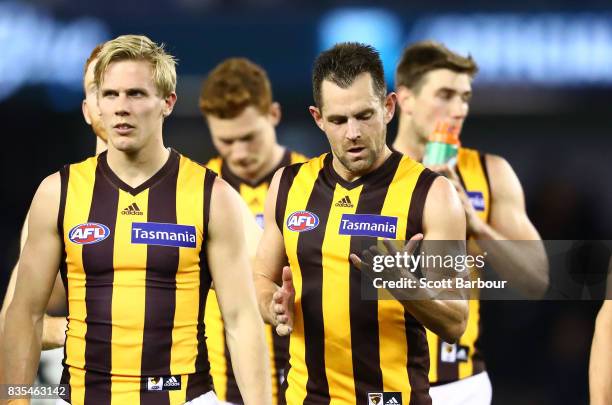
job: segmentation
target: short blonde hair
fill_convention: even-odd
[[[105,43],[98,55],[98,61],[95,68],[94,74],[96,86],[101,89],[103,75],[111,63],[126,60],[146,61],[150,63],[153,71],[153,80],[158,92],[164,99],[176,90],[176,59],[171,55],[165,52],[164,48],[164,44],[158,45],[145,36],[139,35],[123,35]]]

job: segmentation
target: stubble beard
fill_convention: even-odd
[[[371,169],[376,161],[377,153],[370,147],[366,147],[367,155],[365,158],[355,161],[350,160],[346,154],[337,157],[341,163],[347,170],[356,175],[362,175],[366,174],[371,171]]]

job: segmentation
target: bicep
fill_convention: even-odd
[[[466,219],[465,212],[456,190],[445,177],[439,176],[432,184],[426,199],[423,217],[424,241],[422,249],[426,256],[439,257],[456,256],[465,256],[466,252],[465,238],[466,234]],[[447,268],[433,264],[423,267],[423,274],[429,279],[433,280],[458,277],[465,277],[465,273],[450,273]],[[443,292],[439,295],[448,299],[464,299],[467,295],[466,290],[456,290],[452,289]],[[458,300],[452,304],[456,307],[460,307],[463,313],[467,314],[468,307],[466,302]]]
[[[29,308],[38,313],[43,314],[53,287],[56,275],[60,264],[62,244],[57,227],[57,218],[59,207],[60,180],[58,174],[54,174],[43,181],[38,189],[31,206],[29,216],[26,241],[22,250],[17,271],[14,300],[20,303],[27,303]]]
[[[424,239],[429,240],[465,240],[466,230],[466,224],[465,213],[460,200],[455,189],[445,177],[439,176],[434,180],[426,197],[423,215],[423,223]]]
[[[604,301],[599,313],[598,318],[603,319],[607,325],[612,326],[612,300],[604,300]],[[609,331],[612,331],[612,328],[610,328]]]
[[[14,295],[19,264],[19,262],[17,262],[12,270],[5,294],[2,306],[2,310],[0,312],[0,317],[4,318],[6,314],[6,311],[11,302]],[[28,224],[29,210],[21,230],[20,237],[20,256],[25,244],[28,234],[27,230]]]
[[[492,155],[487,155],[486,163],[490,175],[491,191],[491,205],[490,224],[492,228],[499,232],[505,237],[512,240],[539,240],[540,236],[528,217],[526,212],[524,194],[520,181],[509,163],[504,159],[498,156]]]
[[[211,205],[209,221],[209,237],[206,248],[210,269],[221,311],[226,322],[231,320],[232,316],[240,309],[240,302],[252,293],[252,274],[250,268],[243,226],[239,197],[235,191],[226,183],[222,180],[217,178],[214,183],[211,200]]]

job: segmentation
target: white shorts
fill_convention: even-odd
[[[430,387],[429,393],[432,399],[432,405],[490,405],[492,400],[492,386],[486,370],[476,375],[464,379],[449,383],[436,386]]]
[[[184,405],[220,405],[223,403],[218,400],[214,391],[210,391],[190,401],[185,403]],[[57,399],[56,405],[65,405],[69,403],[61,399]]]

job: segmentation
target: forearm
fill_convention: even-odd
[[[43,320],[42,343],[42,350],[49,350],[61,347],[65,344],[65,335],[67,323],[67,319],[64,317],[53,317],[45,315]]]
[[[271,388],[269,382],[270,371],[269,367],[268,352],[265,341],[263,325],[253,306],[253,310],[242,309],[235,319],[225,323],[226,331],[226,340],[230,351],[233,368],[239,388],[246,405],[255,404],[271,404]]]
[[[34,315],[22,310],[18,307],[12,305],[7,312],[4,337],[4,370],[10,370],[10,373],[5,373],[5,383],[16,384],[32,384],[35,378],[41,351],[41,339],[43,324],[43,316]]]
[[[606,316],[602,310],[597,318],[595,331],[593,339],[589,368],[589,378],[590,400],[591,405],[605,405],[612,403],[612,316]]]
[[[259,310],[262,318],[264,322],[275,326],[274,314],[272,312],[272,299],[273,295],[279,288],[275,283],[263,274],[257,273],[259,274],[255,274],[255,285]]]
[[[415,301],[401,301],[405,308],[410,313],[425,327],[433,332],[449,343],[458,340],[464,332],[467,324],[468,314],[467,302],[463,300],[417,300]]]
[[[535,299],[543,297],[549,286],[549,270],[547,256],[542,241],[538,240],[528,240],[514,241],[508,239],[487,224],[484,224],[474,236],[479,247],[487,253],[487,262],[499,275],[502,279],[508,281],[510,286],[516,289],[529,298]]]

